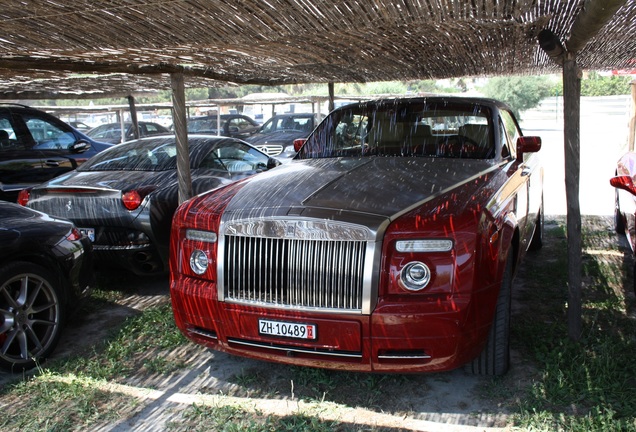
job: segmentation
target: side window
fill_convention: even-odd
[[[25,123],[35,143],[34,149],[48,149],[59,150],[68,149],[71,145],[75,143],[75,138],[71,132],[63,129],[52,123],[41,118],[31,117],[32,118],[24,117]]]
[[[13,127],[7,115],[0,115],[0,151],[7,150],[12,147],[16,142],[16,135],[14,131]]]
[[[233,118],[235,119],[231,119],[228,123],[228,127],[231,128],[233,127],[238,129],[240,131],[248,128],[252,126],[250,124],[247,120],[240,118]]]
[[[252,172],[266,169],[269,158],[252,147],[246,144],[234,141],[217,147],[204,158],[199,167],[206,168],[222,169],[231,173]]]
[[[160,132],[156,125],[152,124],[147,124],[145,125],[147,130],[146,132],[149,134],[153,134],[158,133]]]
[[[500,132],[502,139],[503,146],[502,151],[502,157],[516,157],[516,143],[520,133],[514,120],[514,119],[510,113],[506,111],[501,111],[501,128]]]

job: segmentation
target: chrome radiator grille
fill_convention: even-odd
[[[226,299],[242,302],[254,302],[267,305],[358,311],[362,310],[363,292],[363,277],[366,241],[354,241],[289,239],[238,236],[226,235],[225,239],[224,278],[224,294]]]

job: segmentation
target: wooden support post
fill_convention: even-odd
[[[567,208],[567,222],[568,296],[568,336],[576,342],[581,338],[582,316],[582,259],[581,220],[579,194],[580,166],[580,102],[581,80],[580,71],[576,64],[576,55],[567,53],[563,69],[564,109],[565,176]]]
[[[635,140],[636,126],[636,80],[631,81],[631,94],[632,98],[631,111],[631,116],[629,125],[628,142],[628,147],[629,151],[634,151]]]
[[[335,94],[334,85],[333,81],[328,83],[329,101],[329,112],[330,112],[334,109],[335,103],[334,104]]]
[[[185,92],[184,77],[183,73],[178,72],[170,74],[171,80],[172,98],[173,108],[172,112],[173,122],[176,140],[177,154],[177,169],[179,200],[179,204],[193,196],[190,167],[189,147],[187,137],[185,98]]]
[[[134,138],[137,139],[140,137],[138,121],[135,102],[134,96],[130,95],[126,97],[128,101],[132,125],[132,130]]]

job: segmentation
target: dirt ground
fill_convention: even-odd
[[[378,376],[380,394],[370,394],[368,389],[359,387],[365,381],[353,379],[351,374],[341,374],[336,377],[352,380],[346,391],[326,395],[323,403],[313,402],[302,394],[301,386],[295,384],[287,366],[245,359],[211,351],[190,343],[173,352],[159,354],[170,360],[185,361],[187,367],[180,372],[168,375],[157,374],[153,375],[140,371],[132,376],[123,377],[115,383],[103,383],[104,390],[133,396],[143,402],[122,413],[121,419],[105,428],[112,431],[148,430],[165,430],[167,426],[178,420],[180,411],[194,403],[218,405],[237,405],[256,412],[282,416],[303,413],[319,415],[323,420],[336,420],[372,428],[386,428],[390,430],[447,431],[489,431],[506,430],[509,423],[509,408],[527,387],[534,373],[532,366],[513,349],[511,370],[505,377],[496,379],[471,375],[460,369],[451,372],[421,375],[407,375],[382,382],[382,376]],[[131,294],[78,318],[68,325],[54,357],[61,358],[77,352],[85,352],[106,339],[112,329],[120,325],[125,318],[134,315],[147,308],[169,302],[167,278],[144,279],[132,277],[122,278],[122,285],[115,288]],[[522,273],[515,280],[516,291],[523,289]],[[253,382],[236,384],[239,376],[249,376]],[[0,384],[11,377],[0,373]],[[514,309],[519,311],[520,305],[515,304]],[[159,353],[147,353],[150,357]]]
[[[145,431],[182,430],[173,426],[180,421],[183,410],[195,404],[238,406],[263,416],[269,414],[283,416],[301,413],[355,425],[368,430],[378,429],[400,431],[498,431],[509,430],[511,412],[537,375],[531,362],[521,356],[512,340],[511,368],[508,374],[499,378],[472,376],[461,369],[449,372],[419,375],[404,375],[384,380],[387,376],[379,375],[373,390],[364,386],[369,383],[355,374],[335,373],[334,379],[350,380],[346,384],[340,383],[326,391],[322,401],[310,397],[303,393],[303,384],[294,382],[295,376],[287,366],[246,359],[210,351],[191,342],[171,352],[149,352],[143,357],[164,356],[167,360],[184,361],[186,368],[171,374],[151,374],[142,370],[112,382],[98,384],[106,391],[131,396],[141,402],[120,412],[120,419],[101,429],[112,431]],[[113,288],[128,294],[121,298],[82,315],[68,325],[54,357],[62,358],[78,352],[88,352],[102,341],[128,317],[138,314],[145,309],[169,302],[167,277],[145,279],[132,277],[118,278],[122,282]],[[513,293],[513,316],[523,312],[524,305],[518,301],[524,290],[524,265],[530,261],[537,263],[554,258],[549,253],[551,238],[546,238],[544,250],[527,255],[515,278]],[[583,227],[592,223],[602,231],[612,232],[612,217],[584,218]],[[612,249],[606,244],[599,244],[586,254],[602,253],[604,249]],[[10,374],[0,373],[0,386],[12,378]],[[555,218],[546,217],[546,228],[556,224]],[[607,241],[616,241],[617,236],[606,236]],[[564,216],[559,216],[560,223],[564,223]],[[321,383],[314,383],[319,392]]]

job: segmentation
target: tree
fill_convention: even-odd
[[[552,85],[546,77],[542,76],[507,76],[501,77],[491,78],[482,89],[485,96],[505,102],[510,106],[517,118],[520,118],[520,111],[537,107],[540,101],[551,94]]]

